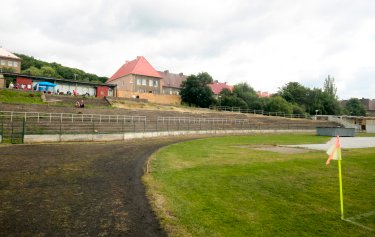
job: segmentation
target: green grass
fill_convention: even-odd
[[[42,104],[44,103],[41,98],[41,94],[38,92],[33,92],[31,93],[14,90],[3,89],[1,90],[0,91],[0,102],[4,103],[19,104]]]
[[[325,161],[327,156],[322,150],[299,154],[284,154],[267,151],[254,150],[243,145],[271,144],[325,143],[330,138],[308,135],[260,135],[249,136],[222,137],[190,141],[170,146],[161,150],[152,157],[150,167],[151,172],[144,177],[152,204],[163,225],[171,236],[374,236],[374,233],[340,220],[337,162],[333,162],[326,168]],[[359,149],[343,150],[343,178],[346,218],[375,210],[374,174],[375,170],[375,148]],[[357,221],[375,230],[375,215]]]
[[[375,137],[375,133],[356,133],[356,136],[359,137]]]

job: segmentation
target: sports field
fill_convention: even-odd
[[[152,204],[164,227],[170,236],[375,236],[375,214],[375,148],[357,149],[343,149],[342,154],[342,163],[345,217],[364,227],[340,220],[339,184],[338,180],[337,161],[332,161],[330,166],[324,165],[327,157],[324,151],[315,151],[281,148],[275,145],[285,144],[326,143],[330,138],[310,135],[258,135],[247,136],[220,137],[196,140],[176,144],[163,148],[151,157],[148,174],[144,178]]]

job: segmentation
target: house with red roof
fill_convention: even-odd
[[[144,93],[161,94],[162,92],[161,80],[162,78],[160,74],[153,67],[143,56],[139,56],[134,60],[128,61],[124,64],[108,79],[106,83],[116,84],[118,91],[126,91],[138,93]],[[118,94],[121,96],[121,93]]]
[[[228,90],[233,91],[234,87],[230,85],[226,85],[228,84],[226,82],[222,83],[217,81],[212,82],[214,83],[208,84],[208,85],[211,89],[215,96],[218,97],[218,96],[223,89],[230,89]]]

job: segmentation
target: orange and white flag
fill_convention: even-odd
[[[332,144],[326,152],[329,156],[326,162],[326,165],[329,165],[331,160],[341,160],[341,146],[339,136],[337,136],[334,144]]]

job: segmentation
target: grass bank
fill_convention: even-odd
[[[44,103],[41,98],[41,93],[37,92],[27,92],[15,90],[1,89],[0,92],[0,102],[4,103],[17,104],[42,104]]]
[[[150,163],[150,173],[145,175],[144,178],[152,204],[163,225],[171,236],[374,236],[372,232],[344,221],[340,220],[337,162],[333,162],[328,168],[325,164],[327,156],[323,151],[312,151],[305,153],[280,153],[267,150],[257,150],[258,146],[283,144],[324,143],[329,138],[309,135],[260,135],[258,136],[245,136],[225,137],[197,140],[171,145],[154,154]],[[370,212],[375,210],[375,194],[373,185],[375,181],[375,148],[369,149],[352,149],[343,151],[343,178],[346,218]],[[375,214],[358,220],[358,222],[371,228],[375,228]]]

